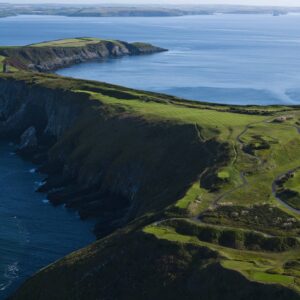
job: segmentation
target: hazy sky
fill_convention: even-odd
[[[4,0],[0,0],[0,2],[19,3],[57,3],[80,4],[93,3],[106,4],[222,4],[232,4],[255,5],[267,5],[296,6],[300,6],[300,0]]]

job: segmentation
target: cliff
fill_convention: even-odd
[[[88,61],[112,57],[119,57],[127,55],[135,55],[150,54],[165,51],[167,50],[144,43],[128,43],[120,41],[113,41],[90,38],[78,38],[74,39],[69,39],[47,42],[20,47],[0,47],[0,56],[6,57],[6,61],[13,67],[18,69],[42,72],[48,72],[71,65]]]
[[[157,212],[181,197],[189,186],[205,168],[214,166],[228,159],[226,143],[220,143],[215,139],[201,140],[193,124],[177,122],[163,119],[159,120],[148,119],[121,107],[105,103],[107,96],[117,99],[146,97],[132,94],[131,90],[111,89],[111,86],[44,75],[37,76],[22,74],[17,79],[8,75],[0,80],[0,89],[2,93],[0,100],[0,113],[2,121],[0,125],[0,136],[17,139],[32,126],[37,133],[38,147],[31,149],[30,158],[39,163],[42,161],[41,170],[50,174],[48,180],[39,190],[49,192],[48,198],[55,204],[66,203],[68,207],[77,209],[82,217],[102,217],[96,230],[99,235],[125,223],[147,212]],[[94,90],[99,97],[95,101]]]
[[[59,299],[196,299],[205,294],[212,300],[227,299],[299,299],[299,247],[300,217],[272,198],[272,183],[276,175],[300,163],[299,150],[300,143],[297,121],[300,117],[299,107],[233,107],[188,101],[165,95],[135,90],[103,83],[71,79],[53,75],[20,71],[0,75],[0,137],[20,142],[19,154],[34,161],[47,178],[40,190],[48,194],[48,199],[55,205],[65,204],[69,208],[77,210],[82,218],[97,218],[95,232],[99,240],[93,244],[64,258],[45,268],[28,280],[11,298],[16,300]],[[269,121],[283,114],[294,115],[289,123],[279,124]],[[258,145],[251,155],[244,150],[248,144]],[[270,147],[258,147],[262,141]]]

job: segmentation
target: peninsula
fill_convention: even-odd
[[[35,44],[19,47],[0,47],[0,56],[5,57],[5,61],[14,68],[21,70],[26,70],[44,72],[48,72],[71,65],[88,61],[100,59],[125,56],[126,55],[136,55],[149,54],[167,51],[167,50],[144,43],[129,43],[113,40],[104,40],[96,38],[73,38]]]
[[[43,73],[70,64],[90,59],[82,56],[73,59],[75,53],[87,53],[81,49],[102,47],[119,51],[104,53],[126,55],[158,52],[162,49],[150,45],[108,41],[82,44],[80,39],[75,41],[57,41],[17,48],[1,48],[2,60],[12,66],[8,72],[0,74],[0,137],[19,142],[19,154],[37,164],[40,171],[48,175],[40,191],[48,193],[48,199],[55,205],[63,205],[79,212],[81,218],[96,218],[95,233],[98,239],[95,243],[64,258],[41,270],[22,285],[10,299],[16,300],[111,299],[199,299],[199,295],[210,295],[210,299],[258,299],[298,300],[300,291],[300,210],[300,172],[300,106],[229,106],[190,101],[166,95],[141,91],[94,81],[79,80]],[[31,53],[48,53],[44,58]]]

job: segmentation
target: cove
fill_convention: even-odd
[[[0,254],[0,299],[4,299],[9,295],[25,280],[41,268],[53,262],[67,254],[84,246],[96,239],[92,233],[93,221],[81,221],[75,212],[68,210],[61,206],[55,207],[48,203],[43,194],[34,192],[44,177],[40,174],[36,174],[33,164],[23,160],[15,154],[13,145],[1,142],[0,147]]]

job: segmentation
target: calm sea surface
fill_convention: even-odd
[[[276,17],[269,15],[220,15],[210,16],[198,16],[159,18],[78,18],[46,16],[23,16],[0,19],[0,44],[5,45],[21,45],[53,39],[88,36],[129,41],[143,41],[167,48],[170,52],[146,56],[107,60],[105,63],[94,62],[75,66],[58,72],[59,74],[81,78],[99,80],[135,88],[163,92],[192,99],[224,103],[250,104],[300,104],[300,15],[289,15]]]
[[[23,16],[0,19],[0,45],[22,45],[54,39],[88,36],[129,41],[145,41],[169,49],[169,52],[146,56],[109,59],[103,62],[93,62],[75,66],[59,71],[59,74],[81,78],[99,80],[135,88],[163,92],[186,98],[223,103],[246,104],[300,104],[300,15],[289,15],[280,17],[252,15],[216,15],[205,16],[158,18],[77,18],[46,16]],[[61,207],[55,208],[48,204],[44,195],[34,192],[43,177],[33,172],[33,166],[14,155],[12,146],[0,143],[0,299],[2,299],[18,286],[27,277],[42,267],[71,251],[81,247],[92,241],[91,223],[81,222],[76,214]]]

